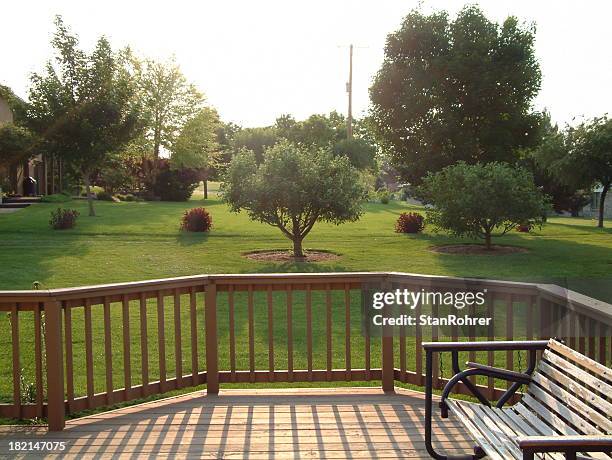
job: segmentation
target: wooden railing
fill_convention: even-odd
[[[605,364],[612,358],[612,306],[557,286],[394,273],[329,273],[325,274],[278,274],[206,275],[86,287],[32,291],[0,291],[0,339],[12,353],[1,353],[0,364],[0,416],[18,418],[47,418],[51,430],[63,429],[65,415],[184,388],[205,384],[209,394],[217,394],[220,384],[327,382],[381,381],[383,389],[392,391],[396,382],[420,386],[424,384],[422,341],[448,340],[562,338],[572,347]],[[485,312],[503,326],[503,334],[492,328],[484,336],[473,331],[461,338],[456,327],[446,332],[437,327],[414,327],[414,336],[371,336],[362,332],[362,311],[366,288],[374,284],[389,289],[403,289],[452,292],[486,289]],[[487,353],[481,356],[471,353],[465,357],[512,369],[523,368],[522,355],[513,352]],[[434,385],[441,389],[446,382],[445,372],[450,373],[450,363],[434,362]],[[493,397],[501,393],[493,379],[474,381]],[[415,313],[443,314],[443,306],[418,304]]]

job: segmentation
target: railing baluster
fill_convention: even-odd
[[[250,379],[251,383],[255,383],[255,362],[254,339],[254,316],[253,305],[254,299],[253,286],[249,284],[248,289],[248,320],[249,342],[249,361]]]
[[[157,314],[158,336],[158,349],[159,371],[160,393],[165,393],[166,373],[165,339],[165,314],[164,297],[160,291],[157,292]]]
[[[182,388],[183,384],[182,353],[182,339],[181,322],[180,295],[177,289],[175,289],[174,294],[173,309],[174,307],[174,326],[175,358],[175,365],[177,388]]]
[[[236,358],[235,335],[235,322],[234,299],[234,287],[230,285],[228,295],[229,322],[230,354],[230,361],[231,381],[236,383]]]
[[[311,285],[308,283],[306,293],[306,306],[307,346],[307,358],[308,380],[311,381],[313,380],[313,369],[312,328],[312,296]]]
[[[44,394],[43,379],[42,348],[42,335],[41,312],[41,308],[40,304],[36,304],[34,311],[34,323],[35,357],[35,371],[36,393],[36,415],[39,419],[43,417]],[[67,368],[66,373],[71,376]]]
[[[85,348],[86,358],[87,390],[87,407],[91,409],[95,406],[93,405],[94,387],[93,358],[92,318],[91,304],[89,299],[86,299],[84,307],[85,327]]]
[[[511,295],[507,295],[505,299],[506,305],[506,339],[509,341],[513,340],[514,332],[514,320],[513,309],[514,297]],[[510,370],[514,370],[514,353],[511,349],[506,352],[506,368]],[[507,384],[507,388],[511,388],[512,382],[508,381]]]
[[[487,328],[488,340],[493,341],[495,338],[494,323],[495,311],[494,307],[495,297],[495,293],[487,291],[487,314],[489,318],[493,318],[493,321],[491,321]],[[489,398],[493,400],[495,392],[495,385],[494,378],[489,376],[487,379],[487,389]],[[495,365],[495,357],[493,351],[487,351],[487,363],[490,367]]]
[[[476,340],[475,331],[475,325],[469,325],[468,328],[469,340],[472,342]],[[476,306],[473,302],[469,307],[469,313],[470,317],[476,317]],[[475,351],[471,351],[468,353],[469,361],[475,362],[477,360],[477,356]],[[476,376],[472,376],[467,378],[472,381],[472,383],[476,384]]]
[[[416,384],[422,386],[425,381],[425,377],[423,374],[422,349],[422,327],[417,320],[415,327],[415,362]],[[416,305],[415,310],[415,316],[417,319],[420,318],[422,311],[422,302],[423,301],[419,300]],[[421,286],[416,286],[417,291],[421,291]]]
[[[191,337],[191,359],[192,381],[192,386],[195,386],[199,384],[198,371],[199,367],[198,362],[198,352],[197,329],[197,308],[196,295],[193,287],[191,287],[189,292],[190,302],[190,315]]]
[[[12,352],[13,389],[14,417],[18,419],[21,418],[21,392],[20,385],[21,377],[19,331],[19,303],[14,303],[11,308],[11,330]]]
[[[292,313],[293,309],[292,300],[292,286],[288,285],[286,289],[287,320],[287,336],[288,358],[288,378],[289,382],[293,382],[294,377],[293,372],[293,322]]]
[[[326,290],[326,348],[327,354],[326,358],[327,368],[327,373],[326,377],[328,381],[331,381],[332,377],[332,312],[331,286],[327,283]]]
[[[113,374],[112,351],[110,304],[107,298],[105,296],[103,305],[104,321],[104,335],[105,357],[106,381],[106,401],[108,405],[113,404]]]
[[[125,400],[130,400],[130,391],[132,386],[131,377],[131,349],[130,344],[131,338],[130,329],[129,300],[125,294],[122,299],[123,333],[123,350],[124,372],[124,378]]]
[[[586,323],[586,316],[579,314],[578,318],[579,330],[578,346],[580,354],[586,354],[586,336],[587,332]]]
[[[400,366],[400,380],[405,383],[407,382],[407,376],[406,353],[406,326],[400,326],[399,331],[399,344]],[[406,305],[402,305],[400,308],[402,314],[406,314],[410,313],[406,310]]]
[[[141,293],[139,302],[140,310],[140,325],[141,359],[142,387],[142,396],[146,396],[148,393],[149,376],[148,369],[148,336],[147,313],[147,302],[145,293]]]
[[[267,291],[268,322],[268,343],[269,379],[272,383],[274,380],[274,337],[273,314],[273,307],[272,286],[268,284]]]
[[[73,412],[74,398],[74,376],[73,353],[72,324],[72,319],[71,317],[72,309],[67,306],[64,309],[65,333],[66,365],[66,386],[68,409],[69,414]],[[39,352],[35,353],[38,357]],[[39,309],[37,313],[41,313]]]
[[[596,359],[596,342],[595,338],[596,332],[596,323],[594,319],[589,319],[588,326],[588,332],[589,336],[588,341],[589,339],[588,356],[592,359]]]
[[[438,388],[441,386],[440,365],[440,353],[434,353],[432,362],[433,368],[433,376],[434,388]],[[432,342],[437,342],[439,339],[439,329],[437,325],[431,325],[431,338]],[[439,316],[439,307],[438,303],[434,300],[431,305],[432,317],[437,319]]]
[[[207,380],[207,395],[214,394],[218,394],[219,390],[218,355],[217,326],[217,308],[216,301],[217,295],[216,286],[212,280],[206,285],[205,295],[206,321],[205,325],[206,335],[206,358]]]
[[[62,307],[60,303],[56,301],[52,301],[44,303],[45,319],[45,340],[46,356],[47,376],[48,426],[50,431],[58,431],[63,429],[65,425],[64,381],[64,369],[63,362],[61,321],[62,311]]]
[[[346,373],[346,380],[350,382],[352,373],[351,370],[351,315],[350,290],[350,286],[346,283],[344,288],[345,298],[345,351]]]
[[[598,354],[599,361],[603,366],[607,365],[606,352],[606,341],[607,333],[606,335],[607,330],[606,326],[603,322],[599,322],[599,356]]]

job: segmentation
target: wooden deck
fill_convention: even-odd
[[[335,389],[247,390],[222,390],[218,396],[206,396],[206,392],[197,392],[68,421],[64,431],[48,433],[46,427],[0,427],[0,458],[33,458],[51,454],[22,455],[9,451],[9,441],[66,441],[66,449],[61,458],[225,458],[237,459],[344,458],[364,459],[375,458],[429,458],[424,446],[424,394],[398,389],[395,394],[384,394],[380,388],[339,388]],[[473,445],[468,434],[456,419],[439,420],[436,412],[435,446],[448,453],[470,452]]]

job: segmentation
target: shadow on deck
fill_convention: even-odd
[[[276,458],[429,458],[423,442],[424,424],[424,394],[400,389],[394,394],[385,394],[378,388],[343,388],[339,389],[245,390],[225,390],[218,396],[206,397],[205,392],[197,392],[68,421],[64,431],[48,433],[45,427],[5,427],[0,430],[0,457],[17,453],[9,451],[9,441],[66,441],[66,448],[61,457],[90,457],[220,458],[253,459]],[[470,452],[473,443],[456,419],[435,420],[435,445],[447,453]]]

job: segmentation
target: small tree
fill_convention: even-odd
[[[297,146],[283,139],[265,151],[263,164],[257,165],[255,154],[250,151],[244,150],[234,157],[228,169],[225,182],[222,187],[223,198],[235,213],[245,209],[251,218],[279,228],[285,236],[293,242],[293,255],[300,258],[304,256],[302,243],[317,221],[326,221],[338,225],[344,222],[357,220],[362,213],[361,204],[366,196],[365,190],[357,179],[358,173],[346,157],[334,157],[329,150],[317,150]]]
[[[418,190],[423,199],[432,206],[427,213],[427,220],[437,227],[450,231],[453,235],[483,238],[487,249],[492,249],[491,240],[493,236],[502,236],[518,225],[537,225],[543,222],[547,204],[544,196],[535,185],[532,174],[525,169],[513,167],[504,163],[494,163],[470,165],[462,162],[449,166],[435,174],[429,173]]]

